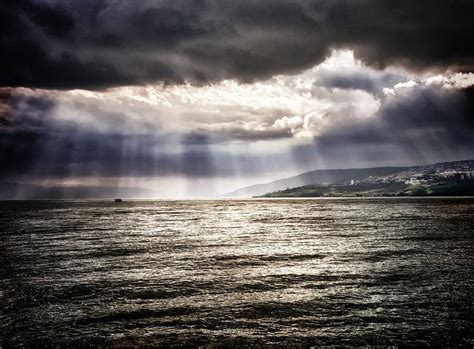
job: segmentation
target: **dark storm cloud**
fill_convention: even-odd
[[[255,141],[276,140],[284,138],[291,138],[292,136],[291,132],[286,129],[273,129],[257,130],[242,128],[229,128],[220,130],[217,135],[214,132],[206,131],[213,136],[212,141],[215,142],[226,142],[238,140],[241,141]]]
[[[295,152],[310,153],[316,151],[325,157],[339,163],[350,160],[362,161],[366,159],[374,162],[387,161],[410,160],[415,163],[422,161],[442,161],[449,159],[469,158],[474,156],[474,91],[473,87],[461,90],[419,87],[414,89],[402,97],[389,100],[384,103],[375,117],[362,121],[340,125],[327,132],[316,139],[313,147],[306,149],[301,148]]]
[[[290,138],[292,137],[291,133],[287,130],[250,130],[242,128],[229,128],[227,129],[223,129],[218,132],[214,132],[210,130],[201,130],[197,132],[192,132],[184,136],[181,142],[182,144],[191,146],[196,145],[207,145],[230,142],[231,141],[255,141],[274,140],[284,138]]]
[[[427,66],[439,66],[454,65],[461,69],[473,70],[474,46],[470,37],[474,27],[471,14],[474,9],[474,2],[468,0],[464,1],[441,0],[427,1],[403,1],[391,0],[385,1],[357,0],[355,1],[337,1],[338,5],[331,7],[329,11],[326,23],[333,31],[331,36],[338,45],[347,45],[355,49],[356,54],[367,63],[374,66],[381,67],[392,64],[420,68]]]
[[[61,8],[57,8],[28,0],[7,0],[0,3],[0,66],[2,70],[0,84],[4,86],[31,86],[71,88],[78,87],[98,87],[104,84],[117,84],[128,81],[110,62],[104,62],[97,60],[86,62],[80,58],[74,48],[76,31],[75,19]],[[54,50],[55,42],[67,43],[68,49]]]
[[[21,96],[14,93],[11,89],[5,88],[4,89],[0,88],[0,128],[30,128],[44,126],[49,113],[55,105],[53,101],[45,97],[31,96]]]
[[[326,72],[322,71],[319,75],[314,83],[315,86],[330,88],[335,88],[353,90],[362,90],[374,94],[380,94],[385,86],[393,86],[397,83],[404,81],[406,79],[403,75],[399,75],[391,73],[381,73],[375,76],[366,71],[362,72],[340,72],[336,71]]]
[[[0,181],[27,181],[54,178],[81,178],[92,177],[97,178],[118,177],[122,178],[180,176],[188,178],[223,178],[234,175],[236,169],[247,175],[257,175],[261,169],[259,165],[262,159],[256,154],[241,154],[233,155],[225,151],[216,150],[209,144],[199,144],[175,143],[169,138],[160,139],[159,137],[146,135],[133,135],[103,134],[72,129],[23,131],[21,129],[7,133],[0,129],[0,160],[3,167],[0,173]],[[281,154],[266,154],[264,159],[274,164],[281,164]],[[181,147],[178,152],[156,151],[167,145],[176,148]],[[270,172],[276,169],[268,167],[264,169]]]
[[[94,176],[112,177],[184,175],[190,177],[204,177],[211,176],[215,171],[206,147],[184,147],[183,152],[170,154],[156,153],[152,150],[163,145],[163,141],[158,138],[144,135],[134,136],[111,134],[103,134],[72,129],[39,129],[27,131],[20,129],[6,131],[0,129],[0,161],[2,165],[1,177],[11,179],[26,176],[31,179],[51,178],[86,177]]]
[[[101,88],[109,86],[157,81],[173,83],[189,80],[204,82],[228,78],[250,81],[282,73],[292,73],[319,63],[333,48],[350,47],[368,64],[379,67],[392,64],[418,69],[434,67],[473,71],[474,45],[471,35],[474,31],[474,1],[468,0],[377,1],[373,0],[289,1],[139,1],[59,1],[7,0],[0,3],[0,65],[2,69],[0,85],[57,88]],[[365,82],[358,80],[364,89],[373,88]]]
[[[25,96],[21,97],[13,93],[8,89],[0,89],[0,162],[1,166],[0,177],[10,176],[11,175],[15,176],[22,173],[26,173],[38,157],[39,148],[42,144],[42,139],[41,135],[44,127],[47,127],[47,115],[54,106],[54,102],[45,98]]]

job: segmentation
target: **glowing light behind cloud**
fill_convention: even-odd
[[[45,130],[67,130],[63,137],[44,144],[40,158],[48,161],[37,161],[24,180],[35,184],[69,186],[103,186],[109,184],[117,186],[141,189],[151,196],[163,197],[216,195],[246,185],[295,174],[305,170],[335,166],[329,155],[320,153],[321,143],[336,130],[352,125],[362,125],[372,119],[377,124],[381,111],[422,89],[453,90],[473,86],[474,74],[451,73],[418,75],[396,68],[377,70],[367,66],[355,58],[351,50],[336,51],[319,65],[295,75],[281,75],[253,83],[243,83],[233,80],[203,85],[195,84],[127,86],[98,91],[74,90],[65,91],[18,88],[13,90],[15,96],[44,98],[53,102],[55,106],[41,117]],[[435,154],[426,154],[427,149],[441,136],[436,130],[424,131],[424,137],[409,134],[423,130],[407,130],[403,136],[407,138],[405,145],[413,152],[420,148],[420,157],[436,158]],[[86,155],[80,151],[90,140],[91,131],[97,145]],[[111,150],[115,147],[115,164],[113,170],[105,171]],[[55,175],[55,162],[64,161],[66,156],[67,170]],[[350,148],[345,153],[363,164],[359,150]],[[397,152],[390,144],[382,144],[377,149]],[[67,139],[72,149],[65,153],[61,148]],[[84,172],[84,161],[89,161],[90,171]],[[367,158],[378,158],[367,151]],[[83,156],[90,156],[94,160],[84,160]],[[45,174],[41,179],[33,179],[40,174]],[[96,141],[103,135],[105,142]]]

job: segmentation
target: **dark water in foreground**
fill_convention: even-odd
[[[185,201],[103,202],[0,202],[0,346],[76,346],[93,345],[116,346],[192,346],[212,344],[229,347],[262,346],[386,345],[411,346],[473,346],[474,199],[321,199],[314,200]]]

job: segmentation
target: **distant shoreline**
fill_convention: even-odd
[[[132,202],[151,202],[155,201],[159,202],[194,201],[248,201],[295,200],[346,200],[385,199],[474,199],[474,195],[444,196],[436,196],[431,196],[337,196],[315,197],[289,197],[279,196],[267,197],[263,196],[249,197],[221,198],[162,198],[151,199],[133,198],[124,200],[123,203]],[[7,203],[14,202],[18,203],[25,202],[95,202],[115,204],[113,200],[100,198],[96,199],[92,198],[86,199],[1,199],[0,203]]]

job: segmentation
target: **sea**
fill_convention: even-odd
[[[395,347],[473,347],[474,198],[327,198],[321,199],[271,199],[152,201],[126,200],[117,204],[113,200],[93,201],[0,201],[0,348],[85,347],[232,348]]]

